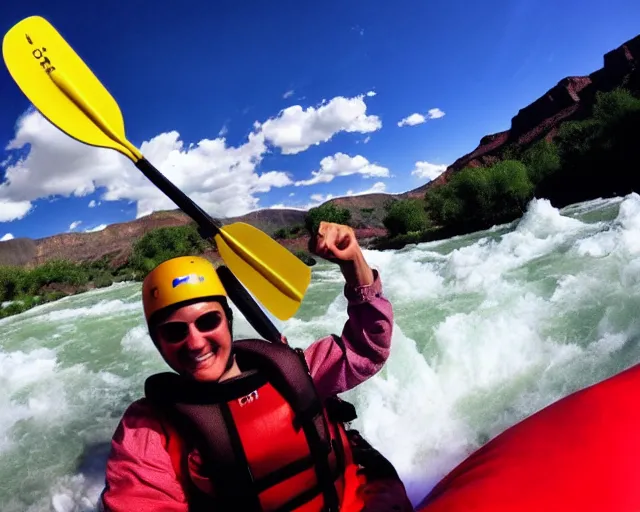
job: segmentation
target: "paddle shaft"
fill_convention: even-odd
[[[281,334],[275,326],[265,314],[231,271],[225,266],[217,267],[217,272],[230,298],[253,327],[264,339],[274,342],[281,342]],[[171,182],[167,179],[146,159],[142,158],[135,163],[136,167],[156,186],[171,199],[201,227],[201,235],[212,238],[215,233],[219,231],[216,221],[207,214]]]
[[[144,157],[135,162],[136,167],[158,188],[168,197],[185,213],[197,223],[201,230],[201,235],[207,239],[211,239],[220,232],[221,223],[207,214],[185,194],[162,174]]]
[[[231,300],[238,308],[243,315],[257,332],[266,340],[277,343],[281,341],[281,334],[275,326],[253,299],[230,270],[225,265],[217,267],[216,271],[221,281]]]
[[[302,298],[296,290],[269,269],[252,251],[242,247],[236,240],[227,233],[223,232],[221,222],[211,217],[155,168],[144,156],[135,162],[136,167],[155,185],[199,225],[200,229],[200,235],[210,240],[218,233],[230,247],[239,254],[260,274],[283,293],[293,300],[301,300]]]

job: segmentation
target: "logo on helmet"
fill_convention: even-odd
[[[206,279],[202,276],[198,276],[198,275],[194,273],[185,276],[181,276],[173,279],[172,283],[172,287],[175,288],[180,285],[189,283],[192,284],[196,284],[204,281]]]

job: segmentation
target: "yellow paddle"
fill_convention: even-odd
[[[68,135],[88,145],[113,149],[127,156],[145,176],[198,224],[204,236],[215,239],[220,255],[229,269],[266,308],[279,319],[285,320],[294,315],[300,305],[311,279],[311,269],[280,244],[253,226],[238,222],[223,227],[220,221],[214,220],[162,174],[126,139],[123,118],[118,104],[89,68],[48,21],[38,15],[21,20],[9,30],[3,40],[3,57],[10,74],[23,92],[44,117]]]

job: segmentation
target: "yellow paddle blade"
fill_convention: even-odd
[[[291,252],[260,230],[246,223],[238,222],[222,227],[220,233],[214,237],[221,257],[232,272],[272,314],[281,320],[285,320],[293,316],[299,308],[311,278],[311,269]]]
[[[135,162],[137,158],[127,146],[123,118],[118,105],[115,100],[87,66],[50,23],[42,17],[32,16],[21,21],[12,27],[4,37],[2,47],[5,64],[14,80],[33,105],[53,124],[68,135],[85,144],[117,150]],[[110,137],[99,124],[107,125],[112,133]],[[93,110],[92,115],[86,111],[87,105]],[[99,123],[94,119],[96,115],[100,118]]]

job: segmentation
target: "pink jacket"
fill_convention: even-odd
[[[162,510],[168,512],[188,512],[187,498],[174,470],[167,448],[168,439],[157,415],[144,398],[131,404],[125,412],[113,436],[110,455],[107,463],[105,487],[101,496],[100,509],[109,512],[148,512]],[[374,282],[371,286],[351,287],[345,286],[344,292],[348,302],[348,318],[340,338],[329,336],[316,341],[305,350],[305,357],[319,394],[322,399],[351,389],[375,374],[381,369],[389,355],[392,334],[393,314],[391,304],[383,297],[380,277],[374,269]]]

